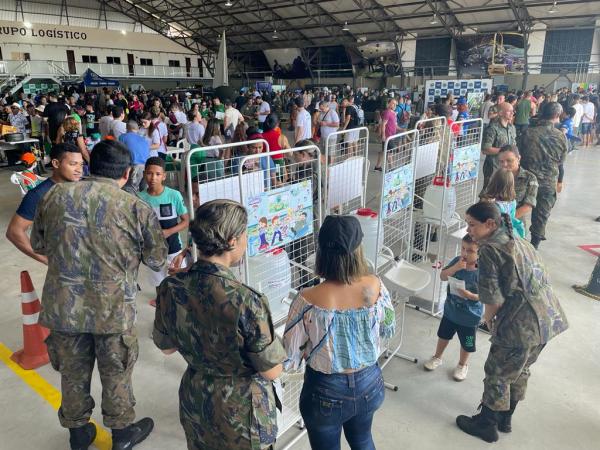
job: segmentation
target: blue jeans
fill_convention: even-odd
[[[312,450],[339,450],[342,427],[346,438],[352,450],[376,450],[372,439],[371,428],[374,412],[382,405],[385,395],[385,389],[380,367],[376,364],[356,372],[348,374],[324,374],[307,367],[304,383],[300,397],[300,411],[306,426]]]

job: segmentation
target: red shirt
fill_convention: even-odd
[[[269,151],[276,151],[282,149],[278,141],[281,134],[274,129],[262,133],[263,137],[269,145]],[[278,155],[272,156],[272,159],[281,159],[285,156],[282,154]]]

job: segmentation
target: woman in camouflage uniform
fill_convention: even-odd
[[[266,298],[237,280],[229,267],[241,261],[247,246],[247,211],[238,203],[227,200],[215,200],[204,204],[198,209],[190,230],[199,252],[199,260],[187,271],[165,279],[158,289],[157,304],[153,336],[155,344],[167,354],[179,351],[189,365],[180,385],[180,420],[184,428],[189,450],[258,450],[268,448],[274,443],[277,436],[276,403],[272,382],[281,372],[285,353],[279,339],[275,337],[271,316]]]
[[[566,317],[551,286],[548,274],[538,253],[530,243],[513,235],[511,221],[507,214],[502,215],[494,203],[480,202],[467,209],[468,234],[479,244],[479,299],[485,306],[484,319],[492,332],[491,345],[485,368],[484,390],[481,405],[481,412],[473,417],[459,416],[456,420],[458,427],[465,432],[489,442],[498,441],[498,431],[511,432],[511,418],[519,401],[524,399],[531,366],[536,360],[548,341],[568,328]]]

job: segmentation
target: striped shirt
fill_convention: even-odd
[[[300,366],[302,359],[306,359],[307,363],[312,369],[326,374],[341,373],[350,370],[357,370],[375,364],[381,352],[381,339],[393,337],[396,325],[394,309],[389,293],[380,280],[380,292],[377,300],[372,306],[345,310],[331,310],[321,308],[310,303],[299,293],[293,300],[289,313],[284,335],[284,345],[287,351],[286,370],[297,370]]]

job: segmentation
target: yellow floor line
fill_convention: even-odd
[[[29,386],[35,392],[52,406],[53,410],[58,410],[61,403],[61,395],[59,391],[34,370],[24,370],[9,358],[13,353],[10,349],[0,342],[0,360]],[[111,434],[107,432],[104,428],[92,421],[97,426],[97,435],[94,444],[98,450],[111,450],[112,446]]]

